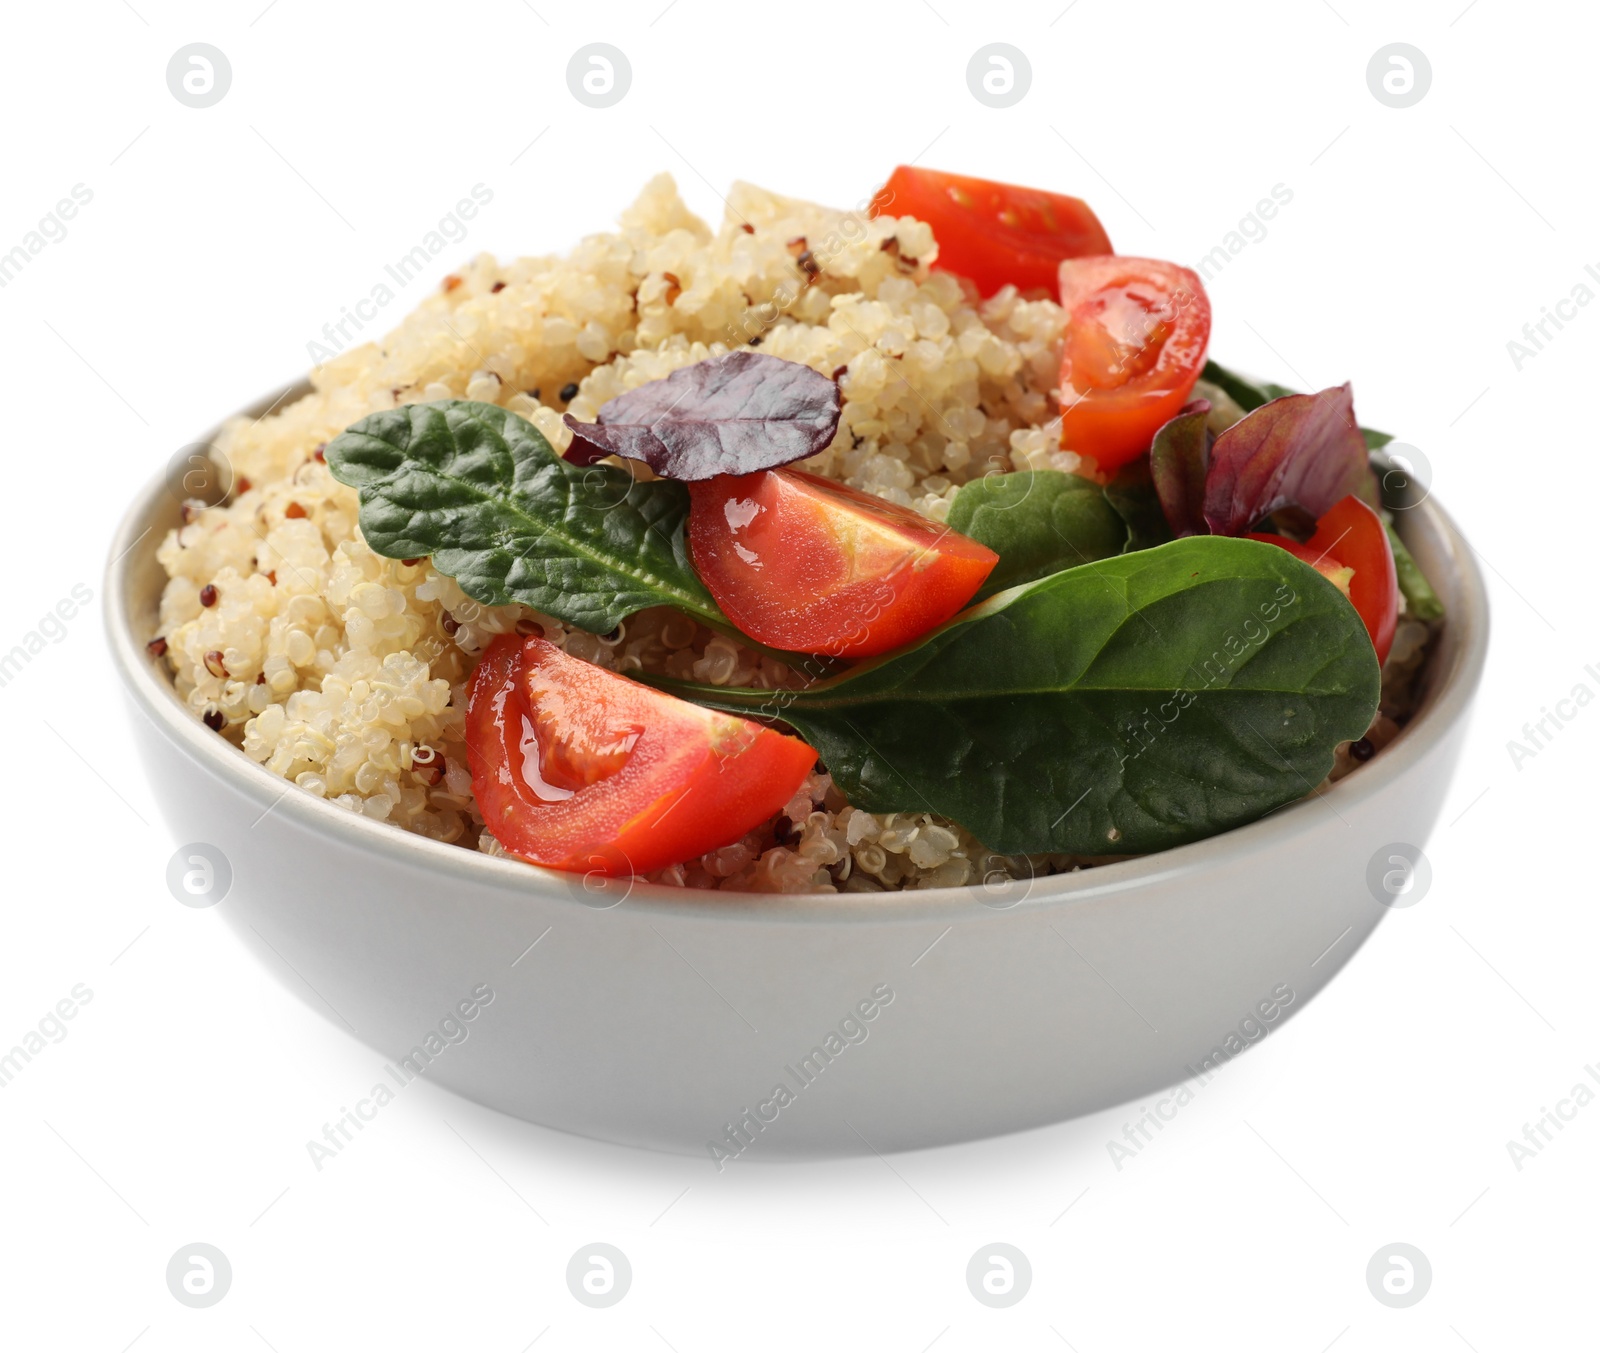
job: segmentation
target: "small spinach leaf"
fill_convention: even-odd
[[[1102,490],[1107,500],[1126,524],[1127,536],[1124,553],[1149,549],[1172,540],[1175,536],[1165,517],[1152,475],[1149,458],[1145,456],[1121,466]]]
[[[935,812],[960,822],[991,848],[1008,853],[1145,853],[1193,841],[1248,822],[1311,792],[1331,770],[1336,745],[1363,735],[1378,705],[1379,669],[1360,617],[1336,587],[1282,549],[1253,541],[1197,536],[1061,572],[997,595],[913,645],[799,692],[722,688],[657,680],[657,684],[716,709],[783,720],[815,748],[851,804],[872,812]]]
[[[683,533],[689,498],[684,486],[669,481],[637,482],[623,469],[598,465],[581,468],[560,460],[536,427],[502,407],[471,401],[448,400],[410,405],[366,416],[327,445],[326,462],[337,479],[360,490],[359,523],[363,537],[377,553],[393,558],[432,556],[434,566],[481,604],[524,604],[580,628],[603,635],[637,610],[665,604],[722,627],[729,625],[690,565]]]
[[[1406,600],[1406,617],[1428,622],[1442,619],[1446,612],[1443,603],[1388,518],[1393,513],[1404,512],[1421,504],[1428,497],[1428,486],[1418,481],[1414,469],[1402,459],[1398,461],[1386,453],[1371,455],[1375,501],[1371,503],[1384,517],[1394,559],[1399,589]]]
[[[953,498],[946,525],[995,551],[1001,558],[975,599],[980,600],[1007,588],[1035,580],[1062,569],[1120,554],[1127,540],[1127,527],[1097,484],[1079,476],[1047,469],[988,476],[964,485]]]
[[[1213,360],[1208,359],[1201,373],[1201,379],[1224,390],[1244,412],[1248,413],[1282,394],[1293,393],[1285,388],[1257,382],[1225,368]]]
[[[1426,622],[1441,620],[1445,613],[1444,605],[1392,524],[1385,524],[1394,559],[1399,589],[1406,602],[1406,617]]]

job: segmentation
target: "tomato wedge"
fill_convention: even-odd
[[[1384,525],[1374,510],[1353,494],[1339,501],[1318,520],[1314,534],[1303,546],[1283,536],[1255,533],[1246,537],[1278,545],[1319,569],[1343,590],[1356,608],[1368,632],[1380,665],[1387,658],[1394,636],[1398,614],[1398,581],[1393,554]],[[1336,573],[1350,571],[1343,584]]]
[[[803,471],[786,469],[689,483],[691,506],[688,535],[694,566],[723,611],[742,632],[763,644],[795,651],[849,657],[871,656],[897,648],[949,619],[974,595],[999,559],[992,550],[912,510]]]
[[[1111,244],[1102,225],[1087,204],[1078,198],[938,171],[898,166],[872,201],[872,215],[912,216],[932,227],[938,246],[937,268],[969,277],[986,298],[1010,282],[1022,290],[1043,289],[1054,294],[1058,266],[1063,259],[1112,253]]]
[[[486,651],[473,676],[467,711],[467,742],[474,794],[489,830],[509,851],[533,863],[559,870],[614,875],[646,872],[686,861],[736,840],[786,805],[812,768],[816,754],[802,742],[734,716],[707,710],[570,656],[547,640],[502,634]]]
[[[1352,494],[1339,501],[1318,520],[1315,533],[1307,543],[1310,549],[1335,554],[1344,564],[1356,570],[1350,581],[1350,596],[1370,634],[1380,664],[1387,658],[1394,636],[1398,614],[1398,590],[1396,565],[1386,531],[1375,510]]]
[[[1346,597],[1350,597],[1350,583],[1354,570],[1344,565],[1340,560],[1324,551],[1314,550],[1310,546],[1280,535],[1269,533],[1247,533],[1243,538],[1278,546],[1314,568],[1336,586]]]
[[[1198,275],[1188,269],[1160,260],[1107,256],[1067,260],[1059,268],[1061,302],[1066,311],[1060,390],[1062,448],[1094,457],[1102,470],[1112,469],[1147,452],[1157,429],[1177,414],[1187,401],[1205,362],[1211,324],[1210,304]]]

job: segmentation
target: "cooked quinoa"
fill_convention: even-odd
[[[685,208],[669,176],[650,181],[613,233],[590,236],[568,255],[500,262],[480,254],[382,340],[349,351],[312,372],[313,393],[263,419],[230,423],[215,445],[236,475],[232,499],[217,508],[191,502],[158,551],[168,575],[158,622],[177,690],[193,712],[271,771],[344,808],[446,842],[500,854],[472,799],[463,728],[467,682],[484,647],[501,632],[540,632],[573,655],[619,672],[653,672],[722,685],[782,686],[796,679],[783,665],[666,608],[640,612],[603,639],[521,606],[481,606],[423,560],[397,561],[374,554],[357,531],[358,492],[332,478],[321,447],[359,418],[406,403],[462,398],[498,404],[532,421],[559,452],[571,441],[562,413],[589,421],[610,397],[722,352],[749,345],[837,377],[845,403],[835,442],[802,466],[942,520],[958,487],[988,472],[1043,468],[1094,475],[1094,463],[1060,449],[1055,387],[1060,364],[1061,307],[1007,288],[982,303],[968,283],[929,269],[937,247],[926,223],[832,211],[735,184],[723,226],[715,233]],[[1005,857],[989,852],[960,826],[926,813],[875,815],[850,808],[820,767],[774,820],[737,842],[651,877],[682,886],[780,891],[855,891],[962,885],[1071,869],[1098,861],[1068,856]],[[1407,716],[1429,629],[1402,616],[1368,748],[1340,747],[1334,779],[1392,739]],[[1210,391],[1223,424],[1239,415],[1220,392]]]

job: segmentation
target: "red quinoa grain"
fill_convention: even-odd
[[[433,748],[425,744],[417,744],[412,751],[412,774],[422,783],[431,787],[440,783],[445,775],[445,758]]]

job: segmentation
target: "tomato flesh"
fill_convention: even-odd
[[[510,853],[552,869],[608,875],[643,873],[686,861],[737,840],[788,803],[815,763],[815,753],[802,742],[737,717],[701,708],[568,655],[545,639],[503,634],[489,646],[473,676],[467,711],[467,742],[474,794],[488,828]]]
[[[976,592],[999,559],[992,550],[912,510],[803,471],[785,469],[692,482],[688,536],[695,568],[723,611],[743,633],[765,645],[796,651],[847,657],[871,656],[897,648],[951,618]]]
[[[1303,545],[1278,535],[1252,534],[1248,538],[1277,545],[1320,570],[1344,591],[1356,608],[1371,639],[1380,665],[1387,659],[1393,641],[1398,615],[1398,582],[1393,553],[1383,523],[1374,510],[1353,494],[1339,501],[1318,520],[1313,536]]]
[[[939,248],[935,268],[969,277],[986,298],[1010,282],[1023,291],[1042,289],[1054,294],[1058,266],[1063,259],[1112,253],[1105,230],[1089,206],[1078,198],[944,172],[898,166],[872,202],[872,215],[912,216],[932,227]]]
[[[1211,326],[1210,304],[1199,277],[1193,271],[1159,260],[1107,256],[1067,260],[1059,268],[1061,302],[1066,311],[1060,390],[1062,448],[1095,458],[1101,469],[1113,469],[1148,452],[1156,430],[1182,410],[1204,365]]]

